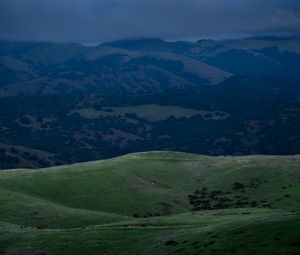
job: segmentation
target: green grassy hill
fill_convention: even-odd
[[[299,254],[300,250],[300,156],[207,157],[191,154],[168,152],[148,152],[129,155],[108,160],[37,170],[12,170],[0,172],[0,254],[161,254]]]

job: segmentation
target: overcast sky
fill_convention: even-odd
[[[241,37],[245,36],[279,34],[300,34],[300,0],[0,0],[0,39],[46,40],[55,41],[69,41],[87,43],[95,43],[127,38],[152,37],[174,40],[188,39]]]

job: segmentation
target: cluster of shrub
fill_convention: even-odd
[[[189,195],[189,201],[192,206],[194,211],[205,210],[223,209],[232,208],[260,207],[265,207],[272,208],[272,205],[266,200],[257,201],[255,200],[250,200],[250,198],[241,194],[245,193],[246,185],[241,183],[237,182],[232,185],[232,190],[226,192],[218,190],[210,190],[206,187],[204,187],[200,190],[196,190],[193,194]],[[233,195],[239,192],[239,195]]]

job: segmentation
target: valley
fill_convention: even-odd
[[[121,40],[89,47],[73,43],[29,42],[4,40],[0,41],[0,169],[17,168],[34,168],[54,166],[110,158],[136,152],[159,150],[166,151],[180,151],[214,156],[225,155],[291,155],[300,153],[300,97],[298,68],[300,63],[299,37],[257,37],[252,38],[229,40],[201,40],[193,42],[176,41],[172,42],[156,39],[141,39]]]

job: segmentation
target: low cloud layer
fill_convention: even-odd
[[[300,0],[294,0],[160,0],[37,0],[0,0],[0,39],[44,40],[57,41],[68,41],[92,43],[135,37],[155,37],[173,40],[186,39],[197,39],[207,37],[215,37],[219,38],[230,37],[237,37],[268,34],[300,34]]]

